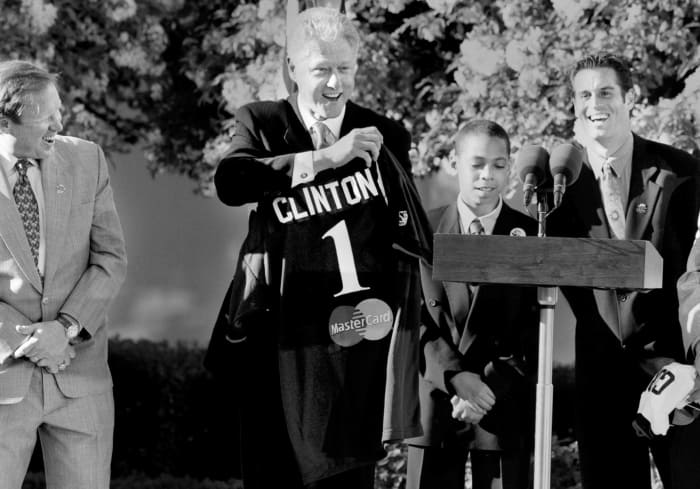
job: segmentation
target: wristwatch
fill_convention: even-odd
[[[64,328],[66,336],[70,342],[73,340],[79,335],[80,329],[79,325],[64,315],[58,315],[57,320]]]

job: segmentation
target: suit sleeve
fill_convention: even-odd
[[[462,371],[460,355],[448,341],[444,338],[439,326],[441,319],[441,315],[446,314],[446,304],[443,303],[442,286],[432,279],[432,268],[421,261],[420,266],[421,278],[424,300],[424,305],[420,330],[420,341],[422,356],[421,372],[424,379],[445,393],[449,393],[445,381],[445,372]]]
[[[90,244],[88,262],[86,269],[66,299],[60,311],[76,319],[91,336],[95,331],[103,323],[103,319],[111,302],[116,295],[125,278],[127,261],[125,247],[121,225],[116,211],[109,179],[107,162],[102,149],[95,144],[98,174],[96,192],[90,232]]]
[[[700,341],[700,238],[700,215],[698,215],[698,231],[687,261],[687,271],[682,275],[678,281],[679,311],[679,317],[682,330],[684,347],[689,360],[694,362],[697,352],[697,348]]]
[[[226,205],[237,206],[262,200],[266,196],[276,191],[290,187],[295,153],[285,154],[274,154],[263,130],[272,130],[259,120],[249,106],[243,106],[236,115],[235,133],[228,153],[220,162],[217,168],[214,181],[218,197]]]

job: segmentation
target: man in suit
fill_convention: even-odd
[[[236,356],[237,368],[229,372],[231,388],[240,394],[242,476],[246,487],[371,488],[374,483],[374,462],[384,455],[381,441],[417,435],[420,430],[417,394],[417,375],[419,294],[417,256],[429,256],[429,240],[420,232],[423,215],[409,172],[409,134],[400,124],[351,102],[360,36],[348,18],[333,8],[314,7],[303,11],[290,28],[287,42],[289,75],[298,88],[288,100],[251,103],[239,109],[230,152],[219,164],[215,177],[218,196],[226,205],[258,204],[229,295],[230,304],[216,325],[207,362],[219,370],[226,350]],[[277,469],[271,471],[268,461],[271,446]]]
[[[107,163],[100,147],[84,140],[60,135],[62,102],[57,90],[57,77],[26,61],[8,61],[0,63],[0,276],[0,475],[0,489],[20,488],[38,436],[42,446],[48,488],[78,489],[109,488],[114,409],[107,355],[106,311],[124,279],[126,266],[124,242],[109,183]]]
[[[528,488],[534,418],[534,385],[531,381],[536,368],[537,330],[538,323],[535,289],[501,285],[474,285],[452,282],[437,282],[432,279],[432,267],[421,264],[421,279],[426,313],[421,330],[422,347],[420,393],[423,436],[409,440],[407,482],[408,489],[464,489],[466,460],[471,457],[473,489],[510,488]],[[454,203],[430,212],[429,217],[436,233],[532,236],[537,234],[537,226],[534,220],[508,206],[501,197],[509,181],[510,161],[510,141],[502,126],[490,121],[474,120],[465,124],[455,137],[456,158],[454,162],[459,180],[459,197]],[[511,379],[508,386],[495,379]]]
[[[567,191],[562,206],[553,213],[549,221],[549,234],[573,237],[646,240],[651,242],[663,257],[663,288],[647,292],[569,288],[562,289],[576,319],[575,364],[577,411],[577,432],[583,487],[599,489],[623,487],[650,488],[649,448],[666,487],[676,488],[669,466],[669,446],[675,446],[674,434],[649,441],[637,437],[632,426],[641,393],[659,368],[672,361],[684,361],[675,285],[684,268],[693,239],[700,198],[698,161],[683,151],[639,137],[631,132],[630,113],[635,99],[631,75],[627,62],[615,55],[602,53],[585,57],[576,63],[571,73],[577,134],[587,157],[578,180]]]

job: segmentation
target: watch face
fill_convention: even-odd
[[[78,326],[74,324],[71,324],[66,330],[66,334],[69,339],[73,339],[78,336],[79,331]]]

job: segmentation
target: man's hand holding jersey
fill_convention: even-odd
[[[372,161],[376,161],[383,143],[383,136],[375,126],[359,128],[354,129],[331,145],[327,147],[314,151],[313,155],[314,161],[314,168],[317,173],[324,170],[328,169],[341,167],[356,158],[360,158],[364,160],[369,168]]]
[[[478,418],[477,420],[468,422],[477,422],[492,408],[496,401],[495,395],[478,374],[467,371],[462,371],[451,377],[449,381],[458,399],[465,401],[457,406],[453,403],[453,418],[464,420]]]

